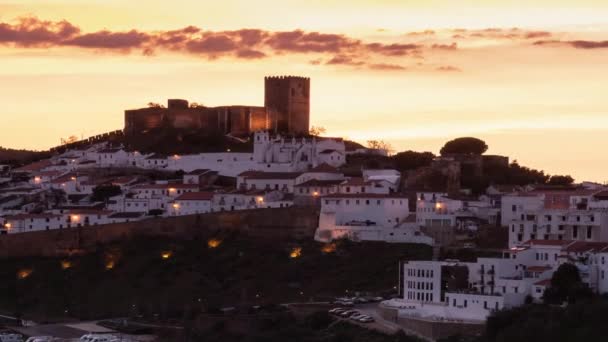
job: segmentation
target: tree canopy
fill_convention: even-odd
[[[112,185],[98,185],[100,186],[96,186],[93,190],[92,199],[94,201],[105,201],[109,199],[111,197],[119,195],[122,193],[120,186]]]
[[[551,279],[551,285],[545,292],[543,296],[544,301],[549,304],[560,304],[566,301],[570,303],[573,303],[579,300],[587,299],[591,297],[591,292],[585,283],[583,283],[578,269],[575,265],[568,263],[564,263],[555,271]]]
[[[447,142],[441,149],[440,152],[441,155],[456,154],[481,155],[487,151],[488,145],[482,140],[472,137],[464,137],[460,138],[457,138]]]

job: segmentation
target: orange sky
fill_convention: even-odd
[[[458,136],[475,136],[487,140],[491,153],[508,155],[522,163],[552,173],[568,173],[580,180],[607,181],[608,155],[603,148],[608,122],[606,98],[608,67],[608,7],[607,1],[519,1],[359,0],[225,1],[11,0],[0,0],[0,100],[2,104],[0,146],[43,149],[58,144],[61,137],[87,135],[123,128],[123,110],[178,97],[208,105],[238,104],[263,105],[263,75],[287,74],[312,77],[312,124],[326,127],[329,135],[341,135],[363,142],[369,139],[385,139],[398,150],[429,150],[436,153],[445,141]],[[253,37],[242,29],[259,29]],[[170,39],[181,38],[180,43],[169,43]],[[191,25],[197,29],[180,30]]]

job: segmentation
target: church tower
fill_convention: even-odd
[[[264,104],[266,109],[276,113],[275,120],[271,127],[280,133],[298,134],[308,134],[309,130],[310,104],[310,79],[305,77],[289,76],[280,76],[276,77],[265,77],[265,100]]]

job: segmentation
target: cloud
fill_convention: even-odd
[[[419,36],[432,36],[436,34],[437,33],[433,30],[423,30],[425,31],[411,32],[407,33],[406,36],[414,36],[412,37]]]
[[[541,46],[546,45],[564,45],[579,49],[601,49],[608,48],[608,41],[599,41],[577,40],[568,41],[552,40],[540,40],[534,42],[533,45]]]
[[[454,42],[450,44],[434,44],[430,47],[433,49],[446,50],[457,50],[458,48],[457,43]]]
[[[388,71],[393,70],[395,71],[400,70],[406,70],[407,68],[403,66],[395,64],[377,63],[379,64],[369,64],[368,67],[373,70],[384,70]]]
[[[364,62],[355,60],[353,57],[349,56],[341,55],[337,55],[329,60],[324,64],[329,65],[345,65],[356,66],[360,66],[365,64]]]
[[[436,71],[447,72],[459,72],[463,71],[459,68],[454,66],[448,65],[444,66],[440,66],[435,69]]]
[[[460,29],[451,29],[453,39],[488,39],[499,40],[501,39],[512,40],[523,39],[521,40],[530,39],[547,38],[552,37],[552,33],[548,31],[530,31],[515,27],[515,28],[506,29],[500,28],[490,28],[474,30]]]
[[[25,47],[43,47],[58,44],[66,39],[72,38],[81,32],[79,28],[64,20],[59,22],[43,21],[33,17],[24,17],[18,19],[16,24],[12,25],[5,23],[0,23],[0,43],[12,43],[18,46]]]
[[[85,48],[111,49],[128,50],[143,47],[145,43],[149,42],[152,38],[150,35],[134,30],[126,32],[112,32],[106,30],[98,32],[80,35],[62,42],[63,45],[74,46]]]

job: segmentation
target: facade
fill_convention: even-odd
[[[522,305],[528,297],[535,301],[541,301],[545,289],[550,286],[550,279],[559,266],[564,263],[571,263],[578,268],[582,279],[592,290],[601,294],[608,292],[608,242],[592,242],[557,240],[531,240],[503,252],[503,258],[478,258],[476,262],[460,262],[456,260],[434,261],[411,261],[403,263],[400,278],[402,298],[383,302],[382,305],[399,309],[399,316],[420,318],[439,321],[466,322],[483,322],[494,311]]]
[[[421,233],[414,223],[409,213],[408,200],[406,196],[398,195],[366,193],[337,193],[321,196],[321,208],[318,227],[315,236],[316,240],[326,242],[337,239],[346,238],[356,241],[368,240],[373,241],[408,242],[432,244],[433,240]]]

